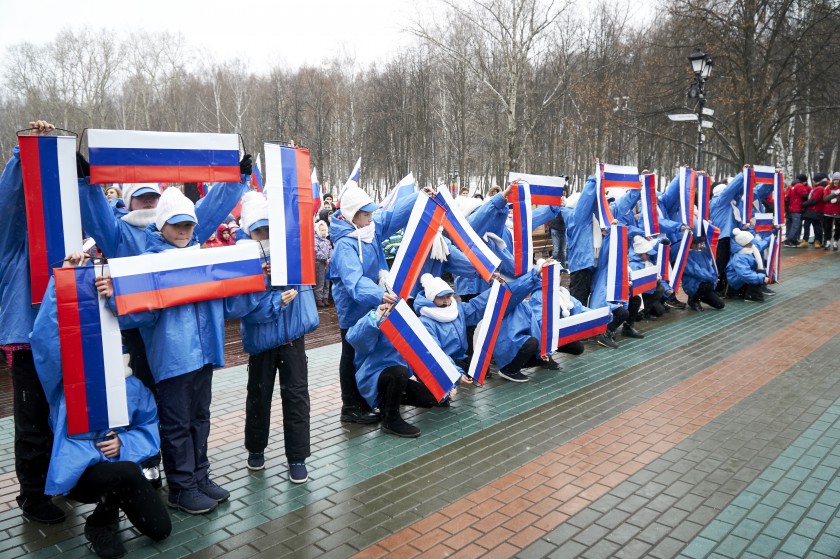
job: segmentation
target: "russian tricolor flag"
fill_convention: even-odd
[[[566,181],[564,177],[547,176],[513,172],[509,172],[509,184],[520,183],[527,183],[530,189],[531,201],[532,205],[552,205],[557,206],[561,205],[565,192]]]
[[[756,180],[754,167],[749,167],[744,170],[744,177],[741,201],[739,207],[741,215],[741,224],[749,223],[752,213],[754,188]]]
[[[270,237],[269,241],[272,260],[271,286],[315,285],[315,267],[313,205],[309,149],[271,144],[264,144],[266,159]]]
[[[493,281],[491,286],[488,300],[479,329],[477,341],[475,346],[468,374],[479,385],[483,385],[496,343],[500,327],[512,295],[511,291],[504,285],[498,281]]]
[[[714,266],[716,273],[719,273],[716,262],[716,254],[720,233],[720,229],[712,225],[710,221],[705,221],[704,223],[705,229],[704,229],[706,240],[706,250],[709,258]]]
[[[774,184],[775,177],[776,173],[777,175],[775,167],[769,166],[755,165],[753,167],[755,174],[755,184]]]
[[[501,263],[500,259],[477,234],[462,213],[454,208],[454,201],[446,186],[440,186],[435,199],[445,210],[446,215],[443,224],[450,238],[466,256],[485,281],[490,281],[491,276],[497,271]]]
[[[358,183],[360,176],[361,157],[359,157],[347,181],[352,181]]]
[[[513,240],[514,276],[518,277],[528,272],[533,262],[533,246],[531,234],[532,228],[532,206],[529,186],[524,183],[517,183],[512,185],[508,197],[513,206],[513,229],[512,234]]]
[[[610,229],[609,242],[609,251],[606,296],[606,300],[613,302],[621,301],[625,302],[629,300],[630,289],[628,271],[628,238],[626,226],[613,225]]]
[[[657,260],[657,264],[659,268],[659,275],[662,280],[668,282],[670,281],[670,245],[660,243],[658,249]]]
[[[634,296],[656,289],[659,274],[659,270],[657,266],[647,266],[637,270],[631,270],[630,274],[632,287],[631,294]]]
[[[380,330],[391,342],[397,351],[405,360],[413,373],[429,390],[435,397],[438,402],[442,401],[460,378],[460,374],[449,358],[431,337],[426,328],[402,298],[380,324]]]
[[[95,267],[88,266],[73,268],[58,268],[54,270],[63,380],[67,413],[68,435],[74,435],[129,425],[129,420],[120,331],[117,319],[105,305],[105,300],[99,296],[95,286]]]
[[[385,281],[402,299],[408,299],[420,275],[433,243],[445,216],[445,208],[424,194],[417,196],[416,200],[405,229],[404,234],[393,264]]]
[[[560,273],[561,266],[557,264],[543,266],[541,274],[542,284],[542,328],[540,338],[540,356],[550,355],[558,346],[558,338],[559,330],[557,326],[561,318]]]
[[[205,250],[180,249],[129,257],[109,259],[109,265],[113,281],[117,310],[120,315],[136,312],[158,309],[264,290],[265,284],[261,266],[262,262],[257,243],[242,243],[236,245]]]
[[[784,196],[784,178],[782,173],[778,172],[774,174],[773,191],[772,195],[774,200],[773,221],[773,225],[782,225],[785,223]]]
[[[558,320],[558,339],[556,347],[560,347],[576,341],[596,336],[605,332],[612,318],[610,306],[606,306],[597,309],[588,311],[564,318]]]
[[[416,182],[413,173],[409,173],[394,187],[380,204],[380,210],[386,210],[391,208],[397,201],[405,196],[415,192],[416,188]]]
[[[771,282],[776,283],[779,281],[780,264],[780,255],[781,243],[778,242],[778,235],[774,234],[771,235],[765,258],[766,263],[766,274],[771,278]]]
[[[90,129],[88,133],[89,159],[91,184],[157,182],[240,182],[239,151],[239,140],[237,134],[188,133]]]
[[[40,304],[50,278],[52,265],[63,260],[67,254],[81,250],[83,240],[76,168],[76,139],[69,136],[19,136],[19,140],[22,176],[24,187],[28,235],[31,291],[31,304]]]
[[[674,294],[678,293],[680,288],[681,279],[686,265],[691,243],[691,234],[690,230],[685,230],[683,235],[675,261],[671,269],[670,276],[673,280],[670,284],[674,291]]]
[[[260,158],[259,153],[254,162],[253,172],[251,176],[251,185],[255,187],[258,192],[263,192],[263,179],[262,175],[260,162]]]
[[[774,217],[773,213],[756,213],[755,216],[756,221],[755,224],[755,232],[768,232],[773,230],[774,226],[773,221]]]
[[[681,168],[679,174],[679,192],[680,214],[680,220],[682,224],[692,228],[694,227],[694,210],[696,194],[696,172],[687,166]]]
[[[709,220],[709,213],[711,193],[711,179],[708,175],[702,174],[696,174],[696,181],[697,218],[694,223],[694,234],[699,237],[703,235],[704,225],[704,221]]]
[[[656,174],[646,174],[640,176],[641,188],[640,198],[641,206],[640,218],[645,232],[645,236],[650,237],[659,234],[659,225],[656,180]]]
[[[322,204],[321,195],[317,174],[317,169],[313,167],[311,178],[312,188],[313,210],[313,215],[317,215],[320,209]]]

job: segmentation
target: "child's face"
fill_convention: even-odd
[[[438,296],[434,298],[434,303],[437,307],[441,307],[443,308],[448,307],[452,304],[453,294],[450,293],[442,296]]]
[[[264,227],[259,227],[255,229],[250,232],[250,236],[252,240],[260,241],[269,239],[269,227],[263,226]]]
[[[171,244],[179,248],[183,248],[187,246],[192,238],[195,226],[196,223],[186,222],[174,224],[165,223],[161,232],[165,240]]]
[[[111,200],[117,197],[117,193],[115,189],[111,188],[109,188],[106,192],[106,196],[108,200]]]
[[[160,196],[152,193],[148,193],[133,197],[131,199],[129,211],[140,210],[154,209],[157,207]]]
[[[360,228],[367,227],[372,221],[372,213],[365,211],[358,211],[354,216],[353,220],[353,224]]]
[[[222,233],[222,239],[226,241],[229,240],[230,236],[230,232],[227,230],[223,230]]]
[[[650,255],[646,253],[643,253],[639,255],[642,261],[645,262],[646,262],[650,260]]]

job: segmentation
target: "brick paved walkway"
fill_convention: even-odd
[[[588,343],[584,356],[561,356],[562,372],[536,371],[529,383],[518,385],[494,379],[483,388],[464,387],[450,408],[408,412],[424,434],[412,441],[382,435],[375,427],[345,426],[338,422],[337,344],[309,351],[313,441],[310,483],[294,487],[287,481],[278,408],[264,472],[250,473],[244,468],[242,438],[246,374],[243,366],[216,371],[210,448],[214,476],[234,493],[230,502],[201,518],[173,513],[174,535],[156,545],[121,523],[130,557],[384,557],[611,557],[788,557],[836,557],[840,551],[840,379],[836,372],[840,349],[840,290],[829,289],[840,274],[839,254],[811,250],[786,252],[779,294],[763,305],[731,301],[723,312],[673,312],[664,320],[640,325],[648,334],[644,340],[622,340],[619,350],[604,350]],[[11,418],[0,419],[0,527],[0,557],[89,557],[81,531],[89,507],[56,500],[70,512],[67,523],[47,528],[24,521],[12,506],[17,483],[13,473]]]

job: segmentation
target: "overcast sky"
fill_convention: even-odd
[[[431,0],[248,0],[244,2],[213,0],[143,0],[139,2],[123,2],[112,0],[0,0],[0,57],[9,45],[25,41],[43,43],[51,41],[62,28],[89,26],[95,29],[106,28],[115,35],[124,35],[134,30],[181,32],[191,47],[205,48],[217,59],[242,57],[261,65],[275,65],[279,58],[292,67],[318,63],[342,53],[353,55],[358,63],[364,65],[388,58],[402,44],[414,39],[402,31],[415,17],[417,10],[432,5]]]

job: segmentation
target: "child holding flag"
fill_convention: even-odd
[[[739,296],[743,296],[744,300],[750,302],[763,302],[765,298],[761,288],[771,280],[766,273],[761,253],[766,247],[766,243],[760,243],[752,233],[737,228],[732,230],[732,236],[735,242],[743,248],[731,257],[726,269],[726,274],[730,290],[735,292]]]

